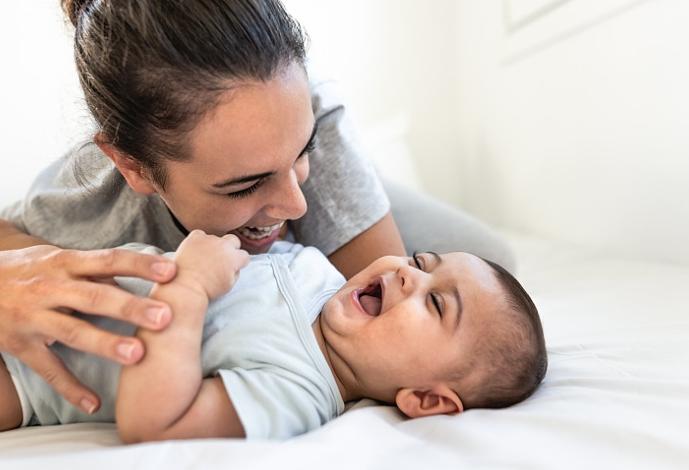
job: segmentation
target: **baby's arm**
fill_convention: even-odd
[[[159,332],[140,330],[136,334],[146,344],[146,356],[137,364],[122,368],[116,406],[116,420],[121,438],[127,442],[199,437],[244,437],[243,428],[219,378],[203,379],[201,365],[201,341],[204,319],[209,299],[229,290],[234,283],[236,272],[249,261],[246,252],[238,250],[239,242],[233,235],[222,239],[194,230],[180,246],[175,257],[178,268],[177,278],[166,284],[157,284],[151,292],[151,297],[169,303],[174,316],[168,328]]]

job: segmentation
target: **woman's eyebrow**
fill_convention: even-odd
[[[236,185],[245,183],[268,177],[274,174],[274,172],[265,172],[259,174],[243,176],[235,178],[218,183],[213,184],[213,188],[222,188],[228,186]]]
[[[268,177],[273,175],[276,172],[265,172],[257,174],[242,176],[217,183],[212,184],[214,188],[223,188],[227,186],[242,184]],[[318,129],[318,124],[315,120],[311,134],[306,144],[303,148],[299,153],[298,156],[301,156],[308,148],[314,140]]]

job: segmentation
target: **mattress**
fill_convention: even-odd
[[[366,400],[357,403],[342,416],[315,432],[284,442],[228,440],[194,440],[122,446],[112,424],[83,424],[22,429],[0,434],[0,469],[56,468],[123,469],[148,468],[297,468],[301,469],[378,468],[565,469],[570,468],[689,469],[689,267],[611,258],[602,253],[559,243],[509,234],[520,261],[520,278],[540,309],[548,346],[550,367],[542,387],[527,401],[504,410],[470,410],[458,416],[443,416],[406,420],[394,409]]]

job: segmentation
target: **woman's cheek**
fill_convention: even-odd
[[[249,224],[250,225],[251,220],[255,219],[261,208],[260,205],[256,204],[252,201],[230,201],[230,204],[226,204],[220,212],[221,216],[219,221],[226,227],[226,232],[236,229]]]

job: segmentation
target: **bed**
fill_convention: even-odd
[[[204,440],[169,442],[129,446],[121,445],[112,424],[87,424],[21,429],[0,434],[0,469],[64,468],[126,469],[143,468],[317,468],[473,468],[510,468],[535,469],[568,468],[689,469],[689,267],[616,259],[591,250],[516,234],[508,234],[520,261],[520,277],[541,310],[551,364],[543,385],[529,400],[505,410],[471,410],[459,416],[406,420],[393,409],[365,400],[355,404],[342,416],[317,431],[286,442],[249,442],[238,440]]]

